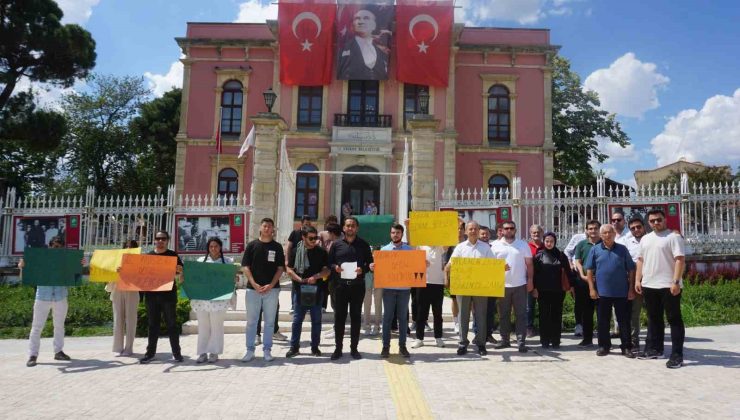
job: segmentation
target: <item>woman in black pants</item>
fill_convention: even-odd
[[[534,258],[534,285],[540,309],[539,314],[540,341],[544,349],[552,346],[555,350],[560,347],[563,303],[565,292],[571,288],[573,274],[566,256],[556,246],[556,235],[549,231],[544,237],[544,248],[537,252]]]

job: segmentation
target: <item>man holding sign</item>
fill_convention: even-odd
[[[469,342],[467,337],[469,326],[470,310],[471,300],[473,305],[475,318],[478,328],[474,338],[474,342],[478,347],[478,353],[482,356],[488,354],[485,347],[487,326],[486,311],[488,298],[484,296],[465,296],[457,294],[457,298],[460,310],[459,314],[460,318],[460,340],[457,355],[466,355]],[[494,254],[488,244],[478,240],[479,236],[480,228],[479,224],[475,221],[470,221],[466,223],[465,231],[467,235],[467,240],[457,245],[452,254],[450,260],[446,265],[445,270],[448,275],[445,286],[449,287],[450,283],[450,279],[449,275],[454,257],[473,258],[494,258]]]
[[[163,313],[174,360],[178,362],[183,362],[176,323],[177,286],[175,282],[170,291],[144,291],[148,320],[148,343],[146,353],[140,360],[140,364],[147,364],[155,358],[160,329],[161,317]],[[162,257],[177,257],[176,273],[178,277],[182,274],[183,263],[176,252],[167,248],[170,236],[166,230],[158,230],[155,235],[155,249],[147,254]]]
[[[383,314],[382,339],[383,343],[381,354],[381,358],[388,358],[390,347],[391,324],[395,314],[398,320],[399,344],[399,353],[404,357],[411,357],[406,347],[406,341],[408,329],[408,307],[410,295],[410,287],[404,287],[392,288],[386,287],[383,292],[383,306],[385,310]],[[394,224],[390,230],[391,242],[381,248],[381,251],[389,251],[412,250],[413,248],[402,242],[404,227],[399,224]],[[374,270],[374,262],[370,267]]]

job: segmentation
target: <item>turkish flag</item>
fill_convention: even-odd
[[[280,82],[289,85],[313,86],[328,85],[331,81],[333,62],[333,44],[334,25],[336,14],[336,3],[327,1],[280,1],[278,14],[280,60]]]
[[[447,87],[449,77],[449,53],[454,19],[453,14],[453,2],[447,1],[399,0],[396,7],[397,24],[396,28],[397,50],[397,79],[402,82],[415,84]]]

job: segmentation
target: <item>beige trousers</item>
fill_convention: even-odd
[[[114,290],[111,295],[114,322],[113,323],[113,352],[120,352],[125,351],[130,353],[133,352],[133,345],[136,332],[139,298],[139,292],[133,291],[124,291]],[[124,335],[125,337],[125,347],[124,344]]]

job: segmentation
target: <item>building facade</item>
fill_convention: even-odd
[[[264,24],[188,23],[186,36],[176,39],[183,53],[184,77],[175,184],[179,194],[246,194],[255,208],[252,218],[277,212],[279,142],[286,137],[290,165],[298,172],[293,213],[296,220],[306,213],[319,221],[331,214],[340,215],[342,205],[349,202],[357,213],[364,213],[365,205],[372,200],[380,214],[395,214],[398,200],[398,175],[402,170],[405,142],[409,143],[410,209],[431,210],[445,188],[498,189],[510,186],[514,177],[520,177],[522,187],[550,186],[553,182],[553,148],[551,122],[551,60],[559,48],[550,44],[549,30],[535,29],[473,28],[455,24],[452,36],[448,86],[443,88],[404,84],[394,79],[394,61],[390,59],[388,80],[334,80],[327,86],[286,86],[279,82],[279,50],[277,21],[269,21]],[[253,124],[256,130],[255,147],[239,159],[238,151]],[[271,114],[267,112],[263,93],[270,88],[277,94]],[[224,147],[222,153],[216,153],[217,130]]]

